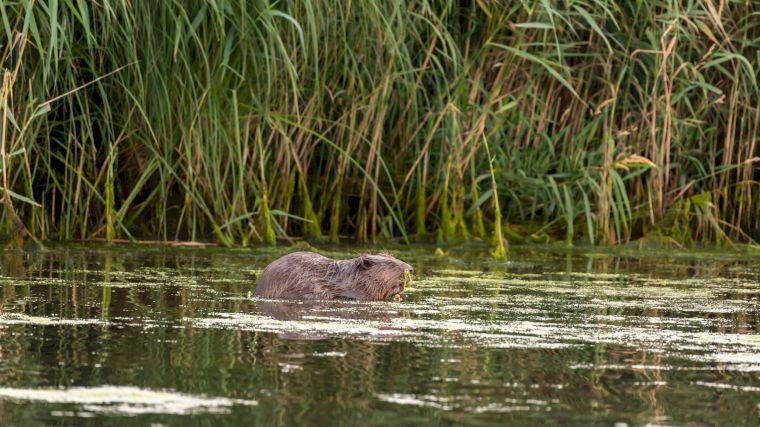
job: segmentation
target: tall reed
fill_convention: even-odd
[[[42,239],[143,238],[213,240],[225,245],[272,242],[290,236],[337,239],[348,235],[360,241],[406,237],[452,241],[501,234],[515,240],[616,243],[654,236],[685,243],[748,241],[760,228],[759,178],[760,92],[757,80],[760,61],[760,4],[750,1],[583,0],[559,2],[502,0],[498,1],[252,1],[190,0],[179,2],[8,0],[0,2],[0,66],[2,73],[2,213],[6,231]]]

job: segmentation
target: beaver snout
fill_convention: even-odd
[[[403,271],[403,276],[406,278],[408,274],[411,279],[414,275],[414,267],[409,264],[405,263],[401,263],[401,267]]]
[[[401,277],[395,285],[391,287],[385,299],[390,299],[396,297],[404,291],[406,286],[413,281],[414,275],[414,270],[411,266],[405,265],[409,268],[403,268],[403,273]]]
[[[403,291],[407,285],[413,281],[414,279],[414,270],[410,265],[409,268],[405,268],[403,272],[403,275],[400,282],[400,290]]]

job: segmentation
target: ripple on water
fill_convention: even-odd
[[[95,387],[78,387],[63,389],[46,389],[0,388],[0,399],[19,401],[27,401],[79,405],[82,411],[54,411],[52,415],[63,415],[86,416],[90,414],[99,414],[132,416],[146,414],[164,414],[181,415],[203,413],[227,413],[234,405],[257,405],[256,400],[236,399],[179,393],[168,390],[152,390],[129,386],[114,386],[106,385]]]
[[[31,316],[19,313],[0,313],[0,326],[7,325],[29,325],[54,326],[71,325],[69,326],[85,325],[102,324],[106,322],[98,319],[66,319],[54,317],[35,316]]]
[[[198,256],[190,261],[174,260],[114,262],[108,273],[93,267],[103,262],[71,268],[72,263],[28,263],[29,273],[14,277],[0,276],[6,303],[0,311],[0,329],[3,333],[0,400],[19,414],[17,419],[48,409],[53,416],[91,417],[112,415],[226,413],[255,417],[242,412],[266,413],[273,404],[302,423],[340,422],[332,412],[318,420],[313,413],[325,414],[321,401],[357,416],[359,411],[380,413],[385,423],[408,420],[392,414],[439,422],[442,418],[498,424],[509,418],[517,424],[553,420],[537,417],[537,412],[561,412],[567,424],[606,412],[633,424],[650,423],[649,413],[668,413],[667,423],[684,425],[696,418],[718,426],[756,407],[760,390],[755,382],[760,371],[759,274],[717,265],[708,271],[694,270],[693,262],[681,264],[673,271],[664,266],[631,262],[568,264],[557,259],[495,265],[473,258],[472,263],[431,262],[430,269],[420,260],[419,270],[433,273],[409,285],[401,302],[304,304],[292,311],[273,308],[279,303],[253,297],[253,282],[265,264],[249,257]],[[93,366],[99,369],[87,384],[133,382],[135,372],[158,373],[144,377],[144,388],[111,386],[59,389],[8,388],[38,383],[61,384],[91,373]],[[164,389],[176,384],[199,393],[222,389],[224,395],[260,397],[263,407],[247,408],[254,400],[187,394]],[[719,409],[712,405],[715,394],[731,394],[732,404]],[[651,412],[641,388],[660,388]],[[137,345],[150,350],[136,357],[127,357]],[[225,343],[209,353],[209,343]],[[460,412],[442,416],[437,411]],[[303,411],[307,404],[317,411]],[[373,403],[385,407],[376,412]]]
[[[349,336],[361,339],[388,339],[412,341],[427,345],[439,345],[445,342],[450,344],[452,338],[474,342],[484,347],[499,348],[566,348],[601,343],[635,346],[646,350],[684,355],[705,362],[714,362],[732,365],[741,370],[754,369],[760,370],[760,347],[760,337],[752,334],[715,333],[706,331],[665,328],[658,322],[642,322],[640,317],[633,317],[637,324],[621,324],[627,317],[618,315],[614,324],[598,323],[583,323],[575,324],[539,318],[527,320],[485,320],[462,317],[454,317],[441,319],[393,317],[386,320],[372,320],[348,319],[316,311],[303,316],[300,320],[279,320],[267,316],[239,313],[217,313],[205,318],[185,318],[191,325],[201,328],[233,328],[263,332],[309,334],[313,336]],[[453,307],[444,311],[457,312]]]
[[[533,398],[506,398],[499,402],[483,402],[466,395],[461,395],[445,397],[427,394],[382,393],[375,395],[378,400],[392,404],[408,406],[426,407],[449,411],[460,411],[472,413],[501,413],[531,411],[533,410],[550,411],[555,404],[559,403],[557,399],[548,400]]]

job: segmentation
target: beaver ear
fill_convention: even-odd
[[[369,257],[362,255],[357,260],[357,265],[360,269],[365,270],[369,269],[375,263]]]

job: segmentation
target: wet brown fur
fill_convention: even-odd
[[[413,271],[412,266],[388,255],[362,255],[354,259],[342,260],[334,260],[312,252],[296,252],[284,256],[269,264],[258,279],[256,295],[261,297],[281,299],[314,300],[346,299],[363,301],[388,299],[403,291],[405,270]]]

